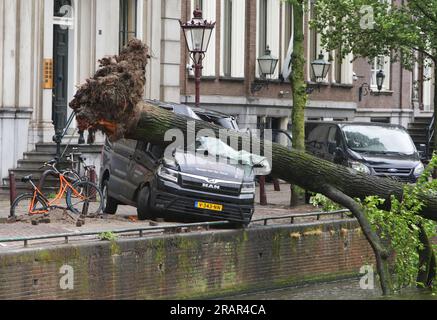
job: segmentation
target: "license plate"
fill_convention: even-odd
[[[220,212],[223,211],[223,205],[214,204],[210,203],[202,202],[195,202],[195,208],[203,209],[208,210]]]

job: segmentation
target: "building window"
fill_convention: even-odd
[[[193,4],[193,8],[192,12],[194,9],[198,9],[203,11],[204,7],[203,9],[203,0],[194,0]]]
[[[231,77],[232,73],[231,74],[232,56],[232,21],[233,15],[232,4],[233,0],[224,0],[223,15],[223,46],[223,74],[227,77]]]
[[[391,70],[390,65],[391,65],[390,58],[389,56],[380,55],[374,59],[371,70],[371,87],[376,90],[377,86],[376,77],[377,73],[381,70],[383,71],[385,75],[385,79],[382,88],[382,90],[389,90],[390,88],[390,74]]]
[[[281,23],[280,25],[281,17],[281,4],[282,0],[257,0],[257,41],[257,58],[264,55],[268,45],[272,55],[279,58],[281,55]],[[277,78],[280,72],[279,68],[277,68],[271,78]],[[257,77],[260,76],[258,63],[256,66],[256,73]]]
[[[334,51],[334,61],[333,66],[334,64],[333,75],[333,81],[336,83],[340,84],[345,79],[342,79],[342,75],[343,59],[342,60],[340,49],[338,49]]]
[[[269,0],[259,0],[259,33],[258,38],[259,36],[258,43],[258,56],[263,56],[265,53],[267,46],[267,1]]]
[[[282,32],[283,36],[282,45],[282,55],[280,61],[281,74],[280,76],[283,81],[288,81],[290,76],[292,67],[291,62],[291,56],[293,52],[293,38],[294,34],[293,30],[294,26],[293,19],[293,6],[289,3],[283,3],[282,10],[283,10],[282,15]]]
[[[308,61],[307,65],[308,75],[308,81],[316,81],[311,66],[311,62],[318,59],[321,52],[324,54],[324,59],[332,61],[332,54],[329,58],[329,53],[324,51],[321,45],[321,37],[319,33],[314,29],[308,26],[308,33],[309,37],[308,48]],[[312,0],[311,0],[308,16],[308,18],[311,22],[315,17],[315,6]],[[326,78],[322,80],[326,82],[328,81],[329,73]]]
[[[137,0],[120,0],[120,38],[119,40],[120,50],[133,38],[137,37]]]
[[[237,0],[221,0],[221,46],[220,69],[220,75],[225,77],[244,78],[244,72],[245,32],[245,1]]]

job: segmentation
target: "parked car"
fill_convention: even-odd
[[[173,112],[179,114],[184,115],[197,120],[202,120],[208,122],[213,123],[224,128],[239,131],[239,127],[235,117],[222,113],[216,111],[208,110],[201,108],[191,107],[186,105],[173,103],[169,103],[163,102],[156,100],[146,100],[146,102],[151,104]]]
[[[419,154],[411,138],[403,127],[396,125],[376,123],[341,123],[319,122],[307,122],[306,127],[306,148],[308,152],[322,159],[347,166],[359,171],[376,176],[393,178],[408,183],[415,183],[424,170]]]
[[[100,175],[101,179],[100,183],[104,194],[104,212],[115,215],[118,205],[129,205],[137,207],[138,216],[140,220],[149,219],[157,217],[169,217],[192,218],[199,221],[227,220],[238,225],[246,225],[251,221],[254,211],[255,189],[255,168],[265,167],[269,174],[269,165],[266,158],[249,154],[243,151],[237,152],[219,139],[208,137],[199,137],[192,148],[172,150],[172,157],[165,157],[163,148],[145,141],[122,140],[112,143],[107,139],[102,154],[102,162]],[[196,157],[199,153],[209,155],[206,157]]]

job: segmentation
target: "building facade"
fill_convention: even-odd
[[[151,57],[147,72],[146,98],[178,102],[180,98],[179,76],[180,65],[180,36],[179,24],[181,1],[175,0],[0,0],[0,178],[6,177],[10,168],[14,168],[24,152],[33,150],[36,143],[51,142],[56,128],[64,128],[71,111],[68,107],[77,87],[93,74],[98,66],[98,59],[108,55],[118,54],[121,47],[132,37],[140,38],[149,46]],[[74,131],[75,122],[71,125]]]
[[[185,0],[182,4],[182,14],[184,21],[190,18],[195,7],[202,8],[205,19],[217,22],[209,50],[205,58],[201,87],[201,104],[207,107],[237,116],[240,124],[244,128],[255,128],[262,123],[272,128],[285,130],[290,127],[290,117],[293,104],[290,84],[287,80],[292,69],[289,58],[292,52],[293,28],[293,7],[285,1],[277,0]],[[331,62],[331,68],[327,77],[309,97],[306,113],[306,120],[338,120],[387,122],[407,126],[414,116],[430,114],[433,96],[432,81],[422,81],[427,77],[432,80],[433,74],[417,65],[413,72],[407,71],[398,63],[392,63],[390,57],[381,56],[370,62],[364,59],[356,59],[351,55],[344,59],[339,59],[336,52],[326,52],[320,45],[320,35],[308,27],[313,15],[313,5],[308,0],[308,9],[305,15],[305,51],[307,63],[305,75],[309,84],[314,85],[313,75],[310,69],[310,62],[318,58],[321,51],[324,55],[324,59]],[[256,92],[251,90],[253,83],[263,81],[260,77],[257,58],[264,55],[267,46],[279,60],[278,66],[269,84]],[[194,101],[194,84],[193,75],[185,69],[190,60],[185,52],[181,59],[181,101],[190,103]],[[381,93],[376,91],[376,72],[383,70],[386,76]],[[367,84],[369,88],[359,100],[359,88]]]

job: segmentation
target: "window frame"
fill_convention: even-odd
[[[130,39],[130,35],[134,34],[133,35],[134,38],[136,38],[138,34],[138,0],[120,0],[119,5],[120,3],[119,27],[119,53]],[[134,20],[132,23],[134,30],[130,30],[130,21],[129,13],[130,9],[132,9],[134,14]],[[130,3],[134,2],[134,7],[130,8]]]

